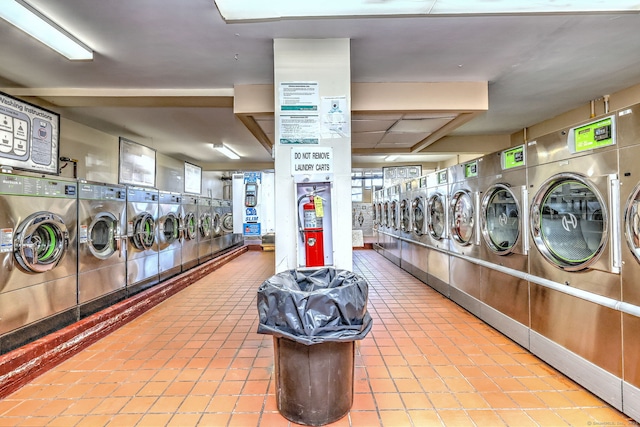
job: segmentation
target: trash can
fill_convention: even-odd
[[[277,405],[280,413],[290,421],[303,425],[321,426],[338,420],[348,414],[353,402],[355,340],[363,339],[372,328],[372,319],[367,311],[368,287],[366,280],[352,272],[329,267],[312,270],[291,270],[277,274],[266,280],[259,288],[257,298],[259,321],[258,333],[274,335],[274,361]]]

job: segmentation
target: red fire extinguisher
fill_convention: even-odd
[[[310,199],[303,206],[303,222],[302,233],[305,249],[306,267],[313,267],[324,266],[324,248],[323,233],[322,218],[317,217],[316,212],[315,199],[320,197],[309,194],[302,197],[307,197]]]

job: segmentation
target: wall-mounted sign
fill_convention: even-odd
[[[614,117],[611,116],[592,123],[571,129],[569,133],[569,143],[573,145],[573,152],[580,152],[608,146],[615,144],[615,124]]]
[[[279,120],[278,124],[280,144],[318,144],[320,139],[319,92],[319,87],[317,82],[282,82],[279,88]]]
[[[501,153],[501,157],[502,169],[506,170],[526,165],[525,164],[525,149],[524,145],[520,145],[520,146],[506,150]]]
[[[291,150],[291,176],[304,175],[333,173],[333,149],[330,147],[321,147],[293,147]]]
[[[448,174],[447,170],[442,170],[437,173],[437,181],[438,185],[442,184],[446,184],[448,179]]]
[[[156,175],[156,151],[150,148],[124,138],[120,137],[119,175],[119,183],[124,184],[130,184],[140,186],[154,187]]]
[[[186,162],[184,164],[184,190],[186,193],[201,194],[202,176],[202,168],[196,165]]]
[[[20,169],[58,175],[59,171],[58,167],[59,151],[60,116],[56,113],[17,99],[0,92],[0,164]]]

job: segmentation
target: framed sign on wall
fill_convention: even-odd
[[[145,146],[122,137],[119,138],[119,183],[126,184],[149,187],[155,187],[156,179],[156,150]]]

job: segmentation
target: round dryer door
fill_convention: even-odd
[[[390,210],[390,216],[389,214],[390,222],[390,226],[395,230],[399,229],[398,228],[397,207],[398,204],[396,200],[392,201],[389,208]]]
[[[133,222],[133,244],[136,249],[143,250],[147,250],[151,248],[155,242],[155,222],[151,214],[145,212],[136,216]]]
[[[573,174],[559,174],[546,181],[534,197],[531,209],[531,232],[536,245],[544,257],[556,266],[566,271],[576,271],[584,269],[597,260],[607,240],[607,213],[602,196],[583,177]]]
[[[452,196],[451,205],[451,235],[455,241],[462,245],[470,245],[473,237],[473,232],[475,224],[474,213],[475,215],[473,201],[471,195],[466,191],[462,190],[457,192]]]
[[[413,223],[413,231],[416,235],[420,236],[425,234],[425,218],[424,201],[422,197],[417,197],[412,201]]]
[[[17,228],[14,249],[16,259],[21,266],[29,272],[38,273],[46,272],[55,268],[65,255],[69,241],[69,232],[62,218],[54,213],[46,212],[37,212],[26,218]]]
[[[378,203],[374,203],[373,205],[372,216],[373,226],[378,225],[377,204]]]
[[[102,260],[107,259],[120,249],[120,224],[118,218],[109,212],[101,212],[94,217],[87,230],[87,244],[90,252],[97,258]]]
[[[221,222],[221,226],[224,232],[227,233],[232,233],[233,231],[233,216],[231,213],[227,213],[223,215]]]
[[[193,212],[189,212],[185,215],[184,222],[184,235],[187,240],[192,240],[196,239],[197,235],[197,220],[195,215]]]
[[[635,189],[627,204],[625,212],[625,234],[628,246],[638,262],[640,262],[640,184]]]
[[[400,203],[400,227],[403,232],[407,232],[411,231],[410,224],[410,203],[408,199],[403,199]]]
[[[444,196],[441,194],[434,194],[429,198],[428,205],[428,226],[429,234],[435,239],[440,240],[444,239],[446,230],[446,204]]]
[[[212,221],[210,213],[206,213],[201,215],[200,220],[200,233],[201,237],[207,238],[211,236],[212,226]]]
[[[171,212],[166,215],[160,219],[160,236],[163,241],[168,244],[172,244],[174,242],[179,239],[180,222],[179,218],[175,213],[171,213]]]
[[[512,191],[508,186],[501,184],[496,184],[489,189],[483,199],[482,206],[482,233],[485,241],[490,250],[499,255],[506,255],[512,252],[520,234],[520,210],[519,205]]]
[[[383,219],[382,224],[384,227],[388,227],[390,226],[389,213],[389,202],[385,202],[383,206]]]
[[[212,217],[212,232],[214,236],[218,236],[221,234],[221,230],[220,217],[218,213],[215,213]]]

